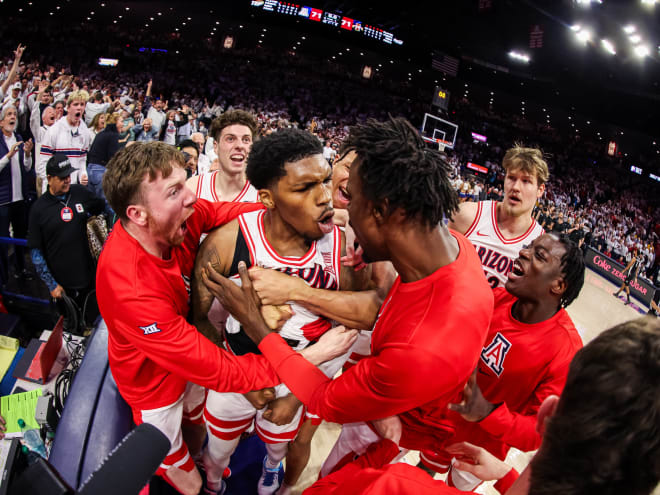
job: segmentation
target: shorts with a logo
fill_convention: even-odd
[[[266,443],[277,443],[290,442],[295,438],[304,419],[304,407],[300,406],[291,422],[284,425],[277,425],[263,418],[266,407],[258,411],[242,394],[234,393],[221,393],[209,390],[207,396],[204,417],[210,434],[222,440],[231,440],[238,437],[253,425],[259,437]],[[286,385],[280,384],[275,387],[276,398],[287,396],[290,392]]]
[[[202,414],[205,396],[205,389],[199,385],[188,383],[185,391],[179,399],[172,404],[155,409],[147,410],[133,409],[133,415],[136,425],[148,423],[159,429],[170,441],[171,447],[166,457],[159,467],[156,474],[163,476],[170,467],[176,467],[190,473],[195,466],[194,462],[190,455],[187,445],[183,441],[181,429],[181,424],[184,419],[197,424],[202,424]]]

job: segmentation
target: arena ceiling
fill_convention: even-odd
[[[310,0],[310,7],[360,21],[393,34],[402,44],[389,44],[298,16],[265,11],[263,1],[245,0],[223,1],[102,1],[57,0],[53,2],[5,0],[0,10],[13,13],[20,8],[37,16],[59,15],[75,22],[95,22],[101,27],[115,23],[148,32],[178,33],[186,39],[201,38],[222,41],[227,34],[233,34],[238,48],[268,45],[320,57],[359,69],[365,64],[410,84],[439,85],[451,89],[453,98],[462,97],[465,85],[470,84],[468,98],[481,99],[484,104],[495,94],[495,106],[506,105],[508,111],[525,111],[530,118],[545,119],[546,107],[562,108],[562,119],[573,114],[580,115],[585,123],[591,119],[648,134],[654,140],[660,137],[660,123],[656,117],[660,104],[660,7],[651,0],[469,0],[433,2]],[[431,66],[434,52],[439,59],[444,55],[458,59],[457,77],[433,70]],[[523,63],[509,56],[512,49],[530,57],[529,63]],[[576,24],[582,28],[583,41],[577,39]],[[640,45],[648,48],[648,55],[639,56]]]

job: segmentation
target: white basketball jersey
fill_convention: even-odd
[[[220,172],[216,170],[199,175],[199,179],[197,184],[196,197],[215,202],[221,201],[216,192],[216,179]],[[240,202],[259,202],[258,194],[258,190],[251,185],[247,179],[245,185],[236,197],[230,200],[225,200],[223,201]]]
[[[250,253],[253,265],[274,269],[303,279],[309,285],[316,288],[339,290],[341,244],[340,229],[335,225],[332,232],[313,242],[308,252],[302,258],[281,257],[269,243],[265,234],[263,222],[265,210],[259,210],[239,215],[238,221]],[[284,325],[279,333],[295,351],[304,349],[309,343],[316,340],[324,333],[332,327],[331,321],[293,302],[289,302],[294,315]],[[235,334],[241,332],[240,323],[230,316],[226,324],[226,333]],[[240,285],[240,276],[232,275],[231,280]]]
[[[497,223],[497,201],[483,201],[478,203],[478,208],[476,216],[470,228],[466,231],[465,236],[474,245],[481,260],[488,281],[492,288],[505,285],[508,273],[512,270],[514,260],[518,258],[520,250],[544,233],[544,229],[533,219],[530,228],[521,236],[511,239],[506,239],[499,230]]]

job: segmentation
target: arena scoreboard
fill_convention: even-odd
[[[330,26],[337,29],[341,29],[354,32],[366,37],[391,45],[402,45],[403,41],[394,37],[393,33],[365,23],[356,19],[346,17],[334,12],[326,11],[309,6],[275,0],[250,0],[251,7],[262,9],[263,11],[281,15],[301,17],[311,21]]]

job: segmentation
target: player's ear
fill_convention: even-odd
[[[146,210],[143,205],[136,204],[138,205],[129,205],[126,210],[127,218],[137,225],[143,227],[147,225],[147,214]]]
[[[544,431],[547,423],[553,415],[554,415],[560,398],[556,395],[550,395],[543,401],[538,411],[537,415],[537,419],[536,430],[539,435],[543,436]]]
[[[370,202],[371,210],[373,216],[377,223],[380,224],[384,223],[387,215],[389,204],[387,198],[380,203],[376,203]]]
[[[260,189],[258,192],[259,198],[262,204],[263,204],[267,207],[265,208],[271,209],[275,207],[274,199],[272,193],[269,189]]]
[[[545,182],[538,187],[537,194],[537,198],[541,198],[543,196],[545,189]]]
[[[561,296],[565,291],[567,287],[566,281],[563,277],[559,277],[551,283],[550,288],[551,293],[557,297],[561,297]]]

